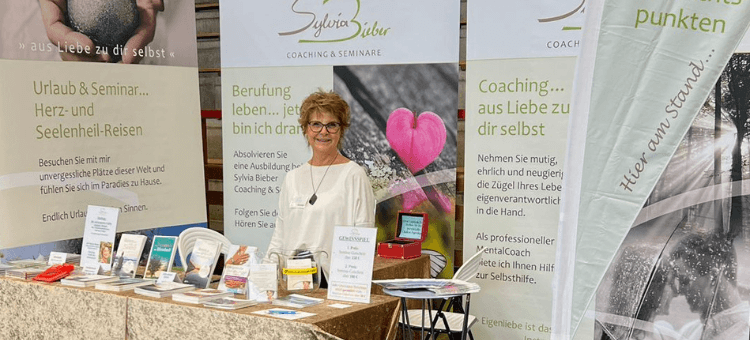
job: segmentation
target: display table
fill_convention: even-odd
[[[137,295],[131,292],[116,293],[97,290],[93,288],[77,288],[62,286],[58,283],[48,284],[0,277],[0,339],[167,339],[171,340],[272,339],[386,339],[397,324],[399,304],[398,298],[383,295],[380,286],[374,285],[370,304],[345,303],[353,306],[346,309],[337,309],[326,306],[337,301],[327,301],[321,305],[305,308],[306,312],[317,313],[312,317],[291,321],[251,314],[252,311],[271,308],[266,304],[233,311],[208,309],[198,305],[171,302],[171,298],[155,299]],[[408,278],[423,278],[429,276],[429,256],[414,259],[402,260],[375,257],[373,279]],[[317,291],[317,297],[325,297],[326,291]]]
[[[97,293],[87,290],[62,287],[58,284],[42,284],[0,277],[0,339],[125,339],[126,333],[128,298],[124,295]]]
[[[320,305],[305,308],[303,311],[318,314],[307,318],[291,321],[251,314],[254,311],[272,308],[268,303],[230,311],[206,308],[200,305],[173,302],[170,298],[157,299],[136,295],[132,291],[119,293],[102,291],[91,288],[77,288],[62,286],[58,283],[48,284],[0,277],[0,339],[167,339],[171,340],[288,339],[387,339],[394,331],[400,305],[398,298],[381,295],[372,295],[370,304],[343,302],[352,306],[343,310],[327,306],[340,302],[328,300]],[[314,296],[324,298],[327,292],[321,289]]]

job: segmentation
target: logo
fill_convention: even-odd
[[[295,0],[289,8],[294,15],[292,20],[296,26],[291,30],[277,33],[281,36],[299,36],[298,43],[326,43],[341,42],[359,38],[363,39],[382,36],[386,36],[390,32],[390,27],[386,27],[377,21],[367,20],[360,17],[361,4],[360,0]]]
[[[577,13],[584,13],[585,9],[584,5],[586,0],[582,0],[580,4],[577,7],[570,11],[562,14],[551,17],[536,19],[541,23],[545,23],[559,21],[567,18]],[[563,26],[562,29],[563,31],[570,30],[581,30],[581,26]]]

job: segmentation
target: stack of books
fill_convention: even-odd
[[[191,291],[196,289],[193,285],[174,282],[164,282],[162,283],[156,283],[135,288],[134,293],[141,295],[157,298],[167,297],[172,295],[176,293],[181,293]]]
[[[99,290],[115,291],[118,292],[130,290],[138,287],[153,284],[154,280],[149,279],[127,278],[118,278],[117,280],[109,282],[103,283],[96,283],[95,288]]]
[[[78,275],[65,278],[60,281],[61,284],[66,286],[81,287],[88,287],[96,285],[98,283],[103,283],[110,282],[118,280],[118,277],[109,276],[101,275]]]
[[[203,302],[203,306],[215,308],[222,309],[232,310],[239,309],[251,306],[258,304],[258,301],[238,299],[230,297],[225,297],[211,300],[204,303]]]
[[[0,263],[0,276],[5,276],[5,272],[9,269],[13,269],[15,267],[2,263]]]
[[[302,308],[316,305],[324,302],[324,299],[308,297],[303,295],[295,294],[290,294],[290,295],[280,298],[273,300],[271,304],[275,305],[298,308]]]
[[[189,291],[191,292],[180,293],[172,295],[173,301],[176,301],[186,303],[202,304],[203,303],[212,300],[225,297],[233,297],[235,293],[220,290],[216,289],[198,289],[200,290]]]
[[[20,260],[16,261],[9,261],[10,268],[5,269],[5,277],[16,278],[25,280],[29,280],[37,275],[43,272],[49,267],[47,263],[43,261],[33,260]]]

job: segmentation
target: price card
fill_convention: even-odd
[[[48,265],[52,266],[53,265],[57,265],[64,264],[66,261],[67,253],[57,252],[51,252],[49,257],[48,264]]]
[[[372,274],[377,232],[377,228],[351,227],[336,226],[334,232],[334,236],[332,248],[332,255],[327,299],[365,303],[370,303],[370,295]]]
[[[157,280],[157,283],[176,282],[181,282],[178,277],[177,278],[176,272],[161,272]]]
[[[101,272],[101,267],[99,263],[91,263],[93,264],[88,264],[84,266],[83,267],[83,273],[86,275],[99,275],[102,271]]]

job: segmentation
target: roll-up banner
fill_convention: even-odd
[[[453,250],[458,82],[459,2],[447,0],[394,1],[320,0],[245,1],[225,0],[220,2],[222,41],[222,109],[225,235],[235,243],[255,245],[265,252],[271,237],[278,209],[278,193],[286,172],[309,160],[311,153],[298,122],[301,101],[317,89],[333,90],[341,95],[351,106],[351,126],[346,133],[342,154],[361,165],[369,175],[378,203],[376,215],[379,241],[394,237],[398,210],[420,211],[429,213],[430,228],[423,250],[432,256],[434,275],[452,276]],[[391,114],[412,115],[416,121],[425,112],[434,112],[439,119],[425,119],[425,128],[432,124],[445,127],[446,136],[425,135],[425,144],[403,150],[404,137],[385,133],[389,124],[398,124],[399,120],[388,121]],[[429,129],[415,129],[414,134],[425,134]]]
[[[0,249],[82,237],[87,204],[120,208],[118,232],[201,223],[207,221],[203,180],[194,3],[152,1],[148,4],[132,1],[47,1],[6,0],[0,3],[0,176]]]
[[[472,301],[471,312],[479,320],[472,330],[478,339],[549,339],[551,323],[551,285],[555,266],[555,256],[566,142],[575,63],[579,51],[583,16],[582,0],[517,2],[512,3],[486,0],[473,0],[467,3],[467,41],[465,186],[464,255],[468,256],[484,248],[483,260],[476,280],[483,288]]]
[[[742,1],[607,1],[587,1],[584,39],[578,66],[565,171],[561,226],[558,242],[553,315],[553,339],[567,339],[582,332],[578,326],[588,308],[596,308],[596,339],[744,339],[748,338],[748,300],[746,278],[747,229],[743,224],[743,141],[747,134],[747,100],[740,99],[748,80],[746,58],[732,58],[720,83],[716,82],[748,25],[750,6]],[[710,91],[720,94],[706,100]]]

